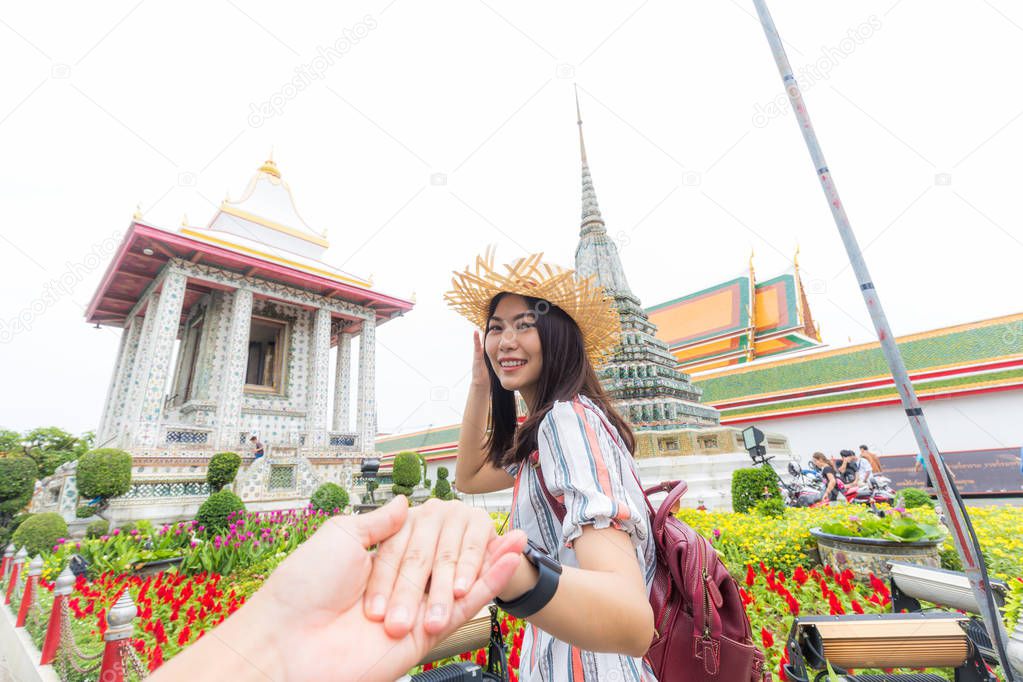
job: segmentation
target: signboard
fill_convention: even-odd
[[[1023,472],[1020,447],[942,453],[947,466],[951,470],[960,493],[964,496],[1007,495],[1023,495]],[[882,475],[890,478],[895,489],[911,487],[926,489],[926,477],[924,471],[915,472],[916,455],[890,455],[881,457]]]

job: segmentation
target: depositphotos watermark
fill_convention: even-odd
[[[870,15],[867,20],[855,27],[848,29],[847,36],[838,41],[837,45],[821,47],[821,54],[815,61],[800,68],[794,75],[798,84],[803,92],[811,88],[817,83],[830,78],[830,73],[878,31],[882,28],[882,21],[875,15]],[[756,103],[751,121],[756,128],[764,128],[774,119],[788,113],[790,106],[788,92],[781,92],[766,103]]]
[[[284,84],[264,101],[250,103],[250,112],[246,120],[250,126],[256,128],[260,127],[269,119],[282,114],[286,105],[316,81],[324,78],[327,71],[339,61],[356,45],[368,36],[378,25],[376,18],[371,15],[366,15],[363,20],[342,30],[342,35],[331,44],[316,47],[316,55],[309,62],[295,67],[295,76]]]
[[[35,321],[63,298],[69,297],[80,283],[86,279],[87,275],[99,268],[111,257],[119,245],[122,234],[118,231],[99,242],[92,244],[90,251],[83,256],[80,261],[75,262],[67,261],[63,273],[58,277],[50,280],[43,285],[40,295],[35,298],[16,315],[9,319],[0,319],[0,344],[7,344],[19,334],[31,331]]]

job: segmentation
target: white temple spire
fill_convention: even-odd
[[[582,178],[582,209],[580,233],[580,239],[576,252],[576,268],[577,276],[583,278],[596,274],[597,282],[611,293],[632,295],[618,253],[617,246],[607,233],[597,199],[589,167],[583,135],[577,86],[575,96],[580,145]]]

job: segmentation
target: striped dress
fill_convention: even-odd
[[[571,401],[557,401],[538,428],[538,448],[530,459],[534,466],[511,465],[505,468],[515,478],[510,522],[511,528],[519,528],[564,565],[578,567],[578,562],[571,543],[582,534],[583,525],[591,524],[596,528],[614,527],[629,533],[649,593],[655,571],[655,545],[651,534],[649,518],[639,485],[629,469],[635,470],[634,462],[617,431],[600,408],[586,396],[579,394]],[[610,680],[625,682],[657,682],[654,674],[644,660],[623,655],[585,651],[557,639],[531,624],[527,624],[520,655],[519,680],[523,682],[604,682]],[[542,490],[535,468],[536,463],[540,467],[550,493],[567,507],[564,522],[559,523]]]

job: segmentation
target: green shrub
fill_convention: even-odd
[[[26,513],[14,515],[6,526],[0,528],[0,549],[5,549],[12,539],[14,533],[23,521],[24,521],[32,515]]]
[[[88,505],[84,505],[76,508],[76,517],[80,519],[88,518],[96,514],[96,508]]]
[[[939,552],[941,568],[953,571],[963,571],[961,560],[955,547],[946,545]]]
[[[87,525],[85,533],[85,538],[98,538],[109,533],[109,522],[103,519],[91,522]]]
[[[753,508],[753,512],[761,516],[770,517],[780,517],[784,515],[786,507],[784,502],[780,496],[776,497],[773,496],[766,499],[760,500]]]
[[[13,540],[16,546],[25,548],[31,558],[36,555],[51,552],[58,539],[67,537],[68,533],[67,524],[61,516],[53,512],[32,515],[19,525],[13,536]]]
[[[734,472],[731,485],[732,499],[732,505],[735,512],[742,513],[747,513],[759,503],[764,500],[764,492],[766,488],[769,497],[782,498],[777,482],[776,474],[767,466],[738,469]]]
[[[392,491],[394,495],[401,495],[410,496],[414,488],[421,480],[422,469],[420,456],[416,453],[411,451],[397,453],[394,460],[392,475]]]
[[[310,503],[314,509],[325,512],[329,515],[333,513],[335,508],[342,511],[349,505],[349,497],[347,491],[339,485],[331,482],[327,482],[320,485],[313,494],[311,498]]]
[[[227,519],[231,514],[245,509],[244,503],[238,496],[229,491],[220,491],[212,494],[199,508],[196,518],[200,525],[205,526],[207,532],[215,532],[221,530],[226,530],[229,524]]]
[[[11,518],[28,504],[34,491],[37,469],[36,463],[30,457],[18,456],[0,456],[0,526],[7,525]]]
[[[905,488],[898,493],[902,500],[902,506],[908,509],[920,507],[924,507],[935,508],[935,503],[925,491],[915,488]]]
[[[84,500],[98,498],[108,499],[124,495],[130,489],[132,460],[131,455],[122,450],[110,448],[101,448],[86,453],[79,458],[76,473],[79,495]]]
[[[210,487],[211,493],[219,492],[225,485],[230,484],[235,479],[240,465],[241,459],[237,453],[231,452],[221,452],[214,455],[210,460],[207,471],[206,479]]]
[[[443,500],[449,500],[453,498],[453,494],[448,479],[449,472],[447,468],[443,467],[439,467],[437,471],[437,481],[433,491],[433,496]]]

